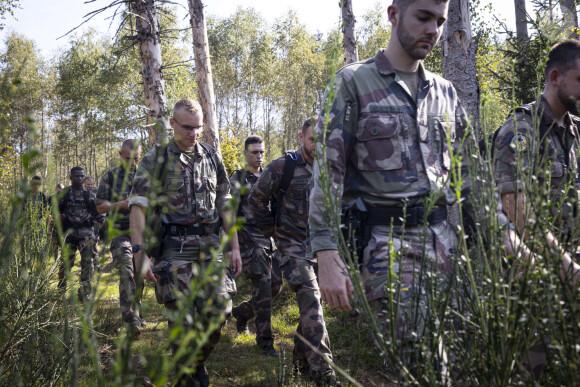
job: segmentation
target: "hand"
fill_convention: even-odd
[[[124,200],[120,202],[119,203],[119,208],[123,210],[129,210],[129,198],[128,198]]]
[[[158,282],[154,274],[153,274],[151,261],[149,257],[141,250],[134,254],[135,267],[139,275],[143,275],[144,279],[150,282]]]
[[[341,311],[348,311],[353,310],[350,301],[353,296],[354,289],[350,278],[347,271],[346,267],[341,259],[337,250],[322,250],[317,252],[318,266],[318,273],[319,285],[323,301]]]
[[[234,277],[236,277],[241,273],[242,269],[242,264],[241,255],[239,250],[232,250],[231,261],[231,266],[233,271]]]

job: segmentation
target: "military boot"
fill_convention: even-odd
[[[236,329],[239,334],[250,334],[250,332],[248,326],[248,321],[245,317],[241,316],[238,305],[232,308],[232,315],[236,320]]]

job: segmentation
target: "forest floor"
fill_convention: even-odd
[[[223,328],[220,342],[212,354],[207,364],[212,386],[305,386],[314,384],[303,378],[292,374],[292,361],[293,333],[298,323],[299,314],[294,294],[284,285],[281,293],[274,302],[272,319],[275,344],[280,356],[276,358],[264,356],[255,343],[255,325],[250,321],[250,335],[238,335],[235,328],[235,319],[231,319]],[[383,372],[382,359],[373,344],[371,334],[362,317],[353,312],[347,313],[324,307],[324,315],[330,338],[334,362],[364,386],[378,386],[387,383],[388,378]],[[118,301],[118,272],[109,254],[107,263],[103,265],[98,285],[99,293],[93,317],[94,324],[101,360],[101,367],[105,375],[111,372],[112,361],[117,356],[116,341],[122,330],[122,324]],[[138,339],[132,343],[132,353],[144,355],[159,352],[155,351],[168,336],[167,320],[164,316],[162,306],[155,301],[154,285],[146,284],[143,297],[144,317],[147,323]],[[249,298],[251,290],[250,283],[242,274],[237,279],[238,291],[233,300],[234,305]],[[147,380],[146,375],[139,375],[139,380]],[[135,362],[139,363],[140,355],[135,355]],[[344,385],[349,385],[345,380],[341,379]],[[160,359],[147,359],[154,362]],[[169,352],[164,356],[172,356]]]

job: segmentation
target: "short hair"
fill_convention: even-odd
[[[37,181],[42,181],[41,177],[37,175],[34,175],[32,178],[32,180]]]
[[[135,139],[127,139],[123,141],[121,148],[127,149],[131,151],[135,150],[137,146],[141,146],[140,145]]]
[[[554,69],[558,69],[562,74],[569,70],[577,67],[576,59],[580,59],[580,41],[569,39],[558,43],[553,46],[552,47],[549,53],[544,74],[546,81],[548,81],[550,72]]]
[[[192,99],[181,99],[174,105],[173,114],[174,117],[176,112],[180,110],[184,110],[189,112],[193,114],[197,113],[198,111],[202,111],[201,105],[196,101]]]
[[[83,168],[79,166],[76,166],[72,168],[70,172],[71,176],[72,175],[74,171],[83,171],[84,173],[84,169]]]
[[[319,118],[318,115],[313,115],[305,120],[302,126],[302,129],[301,131],[304,135],[309,127],[313,127],[314,128]]]
[[[256,143],[260,144],[264,142],[263,138],[261,136],[255,135],[251,135],[246,138],[244,145],[244,150],[247,150],[249,145],[256,144]]]
[[[417,0],[393,0],[392,5],[396,5],[399,8],[400,12],[404,14],[407,9],[410,5],[416,1]],[[450,0],[433,0],[436,4],[449,2],[448,1]]]
[[[88,175],[85,177],[85,181],[94,181],[94,178],[92,176]]]
[[[63,189],[65,188],[64,184],[60,183],[56,185],[56,188]]]

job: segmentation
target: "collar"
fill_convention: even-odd
[[[180,154],[185,152],[179,149],[176,143],[174,138],[171,138],[171,139],[168,144],[168,150],[175,154]],[[194,154],[200,154],[201,152],[199,141],[196,141],[193,151]]]
[[[538,108],[542,114],[543,119],[548,128],[552,126],[556,129],[560,127],[555,120],[550,106],[546,98],[542,94],[540,98]],[[571,134],[575,137],[576,136],[573,126],[575,125],[569,112],[566,112],[563,118],[564,127],[565,131]]]
[[[387,75],[396,75],[396,70],[385,54],[385,49],[380,49],[377,53],[374,60],[378,71],[382,74]],[[427,71],[424,67],[423,61],[419,61],[418,71],[419,75],[422,80],[430,82],[433,77],[431,73]]]

